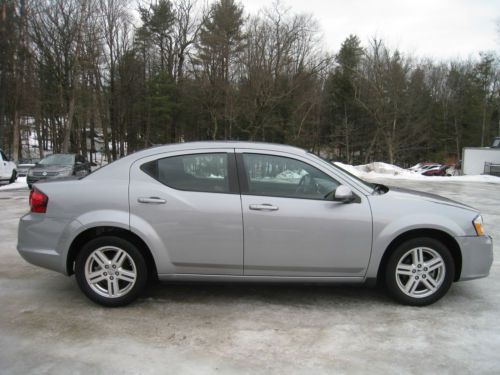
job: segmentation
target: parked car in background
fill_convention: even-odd
[[[89,299],[106,306],[120,306],[132,302],[144,289],[149,278],[174,281],[263,282],[380,283],[401,303],[420,306],[431,304],[444,296],[454,281],[486,277],[493,262],[492,239],[484,233],[480,214],[476,209],[437,195],[369,183],[305,150],[283,145],[243,142],[195,142],[155,147],[126,156],[79,180],[59,181],[36,185],[30,195],[31,212],[20,218],[17,250],[28,262],[69,275],[75,274],[78,285]]]
[[[421,172],[422,175],[427,176],[445,176],[449,175],[447,171],[452,166],[448,165],[439,165],[441,166],[437,167],[430,168]]]
[[[29,169],[35,166],[39,161],[39,159],[21,159],[17,164],[17,173],[18,177],[23,177],[27,176]]]
[[[34,183],[41,181],[52,179],[75,177],[75,178],[82,177],[90,173],[91,169],[90,163],[81,155],[73,154],[52,154],[43,159],[28,171],[27,180],[28,187],[31,189]]]
[[[422,173],[430,170],[437,169],[441,166],[441,164],[429,162],[421,162],[409,168],[407,168],[411,171],[418,173]]]
[[[417,171],[418,173],[423,174],[430,171],[434,170],[438,170],[441,166],[441,164],[433,163],[435,164],[428,164],[423,166],[419,169]]]
[[[0,149],[0,182],[5,182],[12,183],[16,181],[17,177],[17,169],[16,164],[9,159],[4,152]]]
[[[492,143],[491,148],[500,148],[500,136],[494,138]]]

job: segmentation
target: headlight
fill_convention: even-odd
[[[61,176],[65,176],[63,177],[70,176],[71,176],[73,172],[73,169],[71,168],[67,168],[69,169],[65,169],[58,171],[58,175]]]
[[[483,229],[483,220],[481,215],[478,215],[473,221],[473,225],[478,236],[483,236],[485,233]]]

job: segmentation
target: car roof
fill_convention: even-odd
[[[256,149],[269,150],[286,152],[301,155],[302,155],[308,152],[303,149],[292,146],[274,143],[239,141],[198,141],[194,142],[188,142],[171,144],[154,146],[150,148],[136,152],[127,156],[133,157],[135,159],[139,157],[144,157],[160,153],[177,151],[209,149],[218,148],[225,148]]]

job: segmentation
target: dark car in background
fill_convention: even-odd
[[[31,189],[33,184],[37,182],[52,179],[76,177],[82,177],[90,173],[91,169],[91,165],[83,156],[75,154],[52,154],[43,159],[28,171],[27,180],[28,187]]]

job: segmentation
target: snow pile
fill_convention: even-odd
[[[411,177],[419,174],[413,171],[407,170],[394,165],[389,164],[381,162],[373,162],[373,163],[362,165],[356,166],[355,168],[362,172],[366,173],[370,173],[386,175],[399,176],[406,176]]]
[[[26,177],[18,177],[15,183],[9,184],[0,185],[0,191],[11,190],[26,188],[28,187],[27,184]]]
[[[355,166],[344,164],[339,162],[335,162],[336,165],[357,176],[363,179],[371,180],[382,179],[403,179],[424,181],[463,182],[467,181],[472,182],[481,182],[496,183],[500,184],[500,178],[495,176],[487,175],[448,176],[425,176],[417,172],[408,170],[389,164],[380,162],[376,162],[368,164]]]

